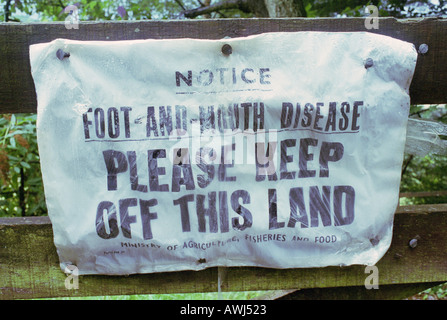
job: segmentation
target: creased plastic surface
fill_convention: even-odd
[[[415,67],[417,54],[412,44],[370,33],[339,33],[299,32],[263,34],[244,38],[216,40],[181,39],[110,42],[82,42],[61,39],[30,47],[31,66],[38,97],[38,140],[46,198],[62,270],[68,265],[77,265],[80,274],[124,274],[203,269],[212,266],[256,266],[277,268],[320,267],[332,265],[375,264],[388,249],[392,236],[393,216],[397,203],[409,107],[408,90]],[[55,56],[58,48],[70,53],[70,57],[60,60]],[[221,53],[222,44],[232,45],[232,54],[227,56]]]
[[[406,142],[405,149],[405,153],[420,156],[424,156],[432,153],[442,155],[447,155],[447,141],[442,140],[440,136],[447,136],[447,125],[440,122],[417,119],[410,118],[408,122]]]

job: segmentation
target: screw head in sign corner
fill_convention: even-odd
[[[231,45],[227,44],[224,44],[221,49],[221,52],[226,56],[230,56],[228,55],[232,54],[232,49]]]
[[[420,45],[418,49],[418,52],[423,55],[427,53],[428,51],[428,45],[424,43]]]
[[[373,66],[374,64],[374,62],[372,58],[367,58],[364,63],[364,67],[367,69]]]
[[[409,247],[412,249],[416,248],[418,244],[418,240],[420,240],[420,236],[418,235],[415,236],[415,237],[411,239],[408,243]]]
[[[65,57],[66,58],[70,57],[70,53],[66,52],[65,53],[62,49],[58,49],[56,53],[57,58],[62,61]]]

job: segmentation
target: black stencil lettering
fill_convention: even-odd
[[[222,233],[229,232],[229,224],[228,209],[227,196],[227,192],[225,191],[219,191],[219,214],[220,230]]]
[[[253,112],[254,113],[253,118],[253,129],[255,132],[259,129],[260,130],[264,129],[264,103],[260,102],[258,107],[258,103],[254,103],[254,107]]]
[[[204,148],[200,148],[197,152],[200,160],[197,166],[200,170],[204,172],[206,174],[201,174],[197,175],[197,184],[198,184],[200,188],[204,188],[208,186],[212,181],[214,179],[215,167],[213,164],[207,165],[205,161],[204,160],[205,156],[212,157],[214,153],[214,149],[207,147],[202,147]]]
[[[244,110],[244,130],[248,130],[249,128],[250,111],[249,107],[250,109],[252,107],[252,103],[241,103],[241,106]]]
[[[326,123],[325,131],[330,131],[328,130],[335,131],[336,129],[336,102],[330,102],[329,104],[328,119]]]
[[[159,136],[158,132],[156,119],[155,116],[155,111],[153,106],[149,106],[147,109],[147,115],[146,132],[146,136],[149,137],[150,137],[152,132],[153,132],[154,136],[157,137]]]
[[[231,198],[231,205],[233,210],[243,218],[243,223],[241,224],[239,218],[232,218],[232,225],[233,229],[242,231],[252,226],[252,215],[250,211],[246,208],[239,204],[239,200],[242,199],[242,204],[250,204],[250,195],[247,191],[243,190],[237,190],[232,193]]]
[[[312,122],[312,113],[314,109],[314,106],[310,103],[306,103],[304,107],[303,116],[301,123],[301,125],[304,129],[306,127],[310,127],[310,126]]]
[[[321,129],[323,128],[319,127],[318,122],[323,117],[320,113],[321,107],[325,106],[324,105],[323,103],[319,102],[316,103],[316,108],[314,124],[313,128],[316,130],[323,130]]]
[[[285,224],[285,222],[278,222],[277,217],[277,193],[276,189],[268,189],[268,193],[269,213],[269,230],[277,229],[279,228],[283,228]]]
[[[306,138],[304,139],[300,139],[299,156],[299,178],[314,177],[315,177],[317,171],[313,170],[308,170],[307,167],[307,162],[313,160],[313,154],[309,152],[309,146],[317,146],[318,142],[318,140],[316,139],[310,138]]]
[[[176,105],[175,110],[176,108],[176,129],[185,131],[186,133],[187,129],[187,114],[186,107],[182,105]]]
[[[349,119],[347,115],[350,111],[350,107],[349,103],[345,102],[344,101],[341,105],[341,110],[340,108],[342,119],[339,120],[339,128],[341,131],[345,131],[348,127],[349,123]]]
[[[204,86],[209,86],[213,81],[214,77],[213,72],[207,69],[200,71],[199,75],[197,79],[198,83],[202,84]]]
[[[292,122],[293,110],[293,104],[288,102],[284,102],[282,103],[281,122],[281,128],[289,128]]]
[[[180,80],[184,80],[182,81],[188,86],[192,86],[192,72],[190,69],[187,73],[187,77],[184,76],[181,72],[177,71],[176,72],[175,74],[176,78],[176,85],[178,88],[181,84]]]
[[[158,203],[157,199],[143,200],[140,199],[139,204],[140,202],[140,211],[143,229],[143,236],[144,240],[148,240],[153,238],[152,230],[151,225],[151,221],[157,219],[157,213],[155,212],[150,212],[150,208],[156,206]]]
[[[208,208],[205,208],[205,203],[206,195],[196,195],[196,204],[197,216],[198,220],[199,232],[206,232],[206,217],[208,217],[209,223],[209,230],[212,234],[218,232],[217,218],[216,199],[216,192],[208,192]]]
[[[232,130],[240,128],[239,127],[239,107],[237,103],[235,103],[234,102],[233,107],[232,111],[230,106],[229,109],[229,117],[230,125]]]
[[[192,172],[192,169],[190,164],[175,164],[173,165],[172,182],[172,191],[175,192],[179,192],[180,190],[180,186],[183,185],[186,187],[186,190],[194,190],[195,188],[194,180]]]
[[[108,129],[109,137],[111,138],[115,138],[119,137],[120,133],[119,115],[119,111],[115,108],[113,107],[108,109],[107,113],[108,119]]]
[[[94,112],[95,123],[95,127],[96,135],[98,138],[104,138],[105,136],[105,119],[104,110],[100,108],[96,108]]]
[[[194,196],[193,194],[189,194],[181,197],[180,198],[173,201],[174,206],[175,205],[179,205],[180,206],[180,210],[182,227],[182,231],[185,232],[191,232],[190,221],[188,205],[188,202],[193,202],[194,200]]]
[[[236,70],[235,68],[232,68],[232,76],[233,84],[236,84],[237,83],[237,79]]]
[[[246,68],[242,70],[241,74],[241,78],[244,82],[249,83],[253,83],[256,81],[253,79],[248,79],[246,75],[249,72],[254,73],[254,70],[250,68]]]
[[[297,221],[301,223],[301,228],[308,228],[308,219],[304,203],[303,188],[299,187],[295,188],[291,188],[289,192],[290,214],[290,218],[288,223],[288,227],[294,228]],[[299,216],[298,214],[299,211]]]
[[[236,181],[236,176],[228,176],[227,173],[227,168],[231,168],[234,167],[234,160],[232,159],[230,164],[227,163],[228,161],[226,156],[229,149],[231,148],[232,151],[235,151],[236,144],[234,143],[233,142],[231,146],[225,145],[222,146],[221,151],[221,161],[218,167],[218,180],[221,181]]]
[[[167,136],[171,134],[173,128],[172,119],[172,110],[171,106],[166,106],[166,109],[164,106],[160,106],[159,109],[159,118],[160,132],[162,136]]]
[[[215,129],[215,121],[214,106],[208,106],[206,111],[205,112],[205,107],[201,106],[199,107],[200,111],[200,115],[199,113],[200,119],[201,133],[208,129]]]
[[[93,124],[92,123],[92,121],[88,120],[88,113],[92,112],[92,108],[89,108],[86,113],[83,114],[83,121],[84,131],[85,139],[90,139],[89,125]]]
[[[96,231],[99,236],[104,239],[110,239],[114,238],[118,236],[119,232],[117,221],[117,213],[115,205],[111,202],[107,201],[103,201],[97,206],[96,223]],[[106,211],[107,221],[108,226],[110,232],[107,234],[106,223],[104,216],[104,211]]]
[[[165,167],[159,167],[157,159],[166,157],[166,153],[165,149],[155,149],[153,150],[148,150],[148,157],[149,179],[149,187],[151,191],[156,191],[165,192],[169,191],[169,187],[167,184],[159,185],[159,175],[165,175]]]
[[[120,223],[122,232],[123,232],[124,237],[129,238],[131,238],[131,229],[130,224],[135,223],[136,221],[136,216],[132,215],[129,215],[129,207],[133,207],[137,206],[138,202],[136,198],[126,198],[128,199],[123,199],[119,200],[119,201]]]
[[[130,107],[121,107],[120,109],[124,114],[124,118],[125,132],[125,136],[126,138],[130,138],[130,127],[129,112],[133,109]]]
[[[360,117],[359,106],[363,106],[363,101],[355,101],[353,107],[353,112],[352,119],[351,130],[355,131],[360,129],[360,127],[361,126],[357,125],[358,118]]]
[[[295,179],[296,174],[295,170],[291,172],[287,171],[287,163],[289,163],[293,162],[293,156],[291,155],[287,155],[287,148],[296,146],[296,139],[287,139],[281,141],[281,151],[280,172],[280,179]]]
[[[351,186],[334,186],[334,225],[336,226],[347,225],[351,224],[354,220],[355,194],[355,189]],[[343,194],[345,197],[345,204],[344,208],[345,214],[343,214]]]
[[[277,142],[268,142],[267,146],[267,150],[265,153],[265,143],[255,143],[256,167],[256,178],[255,176],[256,181],[261,181],[265,180],[265,176],[267,175],[269,181],[276,181],[277,179],[276,168],[274,162],[274,157],[276,149]]]
[[[230,129],[229,128],[227,121],[227,108],[223,105],[219,105],[217,111],[217,124],[219,131],[219,132],[223,133],[226,129]]]
[[[225,72],[228,71],[228,68],[217,68],[216,71],[218,71],[220,76],[220,84],[225,84]]]
[[[143,192],[147,192],[149,188],[145,185],[140,185],[138,182],[138,177],[136,159],[136,152],[134,151],[128,151],[127,154],[128,162],[129,166],[130,178],[131,189],[135,191]]]
[[[226,118],[227,120],[225,129],[229,129],[233,130],[237,128],[238,128],[239,124],[238,103],[234,103],[233,105],[229,105],[227,109],[226,110],[226,115],[224,119]],[[224,109],[223,109],[221,114],[225,115]]]
[[[260,84],[270,84],[270,82],[271,81],[265,80],[270,78],[270,74],[266,73],[270,71],[270,69],[268,68],[260,68]]]
[[[329,171],[328,162],[335,162],[340,160],[343,156],[344,152],[344,148],[343,144],[336,142],[323,142],[320,151],[320,155],[319,159],[320,169],[319,177],[329,177]]]
[[[299,103],[297,103],[296,106],[295,119],[294,123],[293,128],[297,128],[299,124],[299,122],[301,111],[301,107]]]
[[[309,207],[311,222],[311,227],[318,227],[319,223],[319,217],[320,215],[323,225],[324,226],[331,226],[330,207],[330,186],[322,186],[323,194],[321,195],[319,190],[317,186],[311,186],[309,190],[310,203]]]
[[[117,174],[125,172],[128,168],[128,164],[124,153],[118,151],[110,150],[103,151],[103,155],[107,171],[107,187],[109,191],[113,190],[117,190]]]

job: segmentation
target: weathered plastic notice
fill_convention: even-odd
[[[319,267],[332,265],[375,264],[385,253],[391,242],[394,211],[397,205],[409,107],[409,88],[418,56],[412,44],[384,36],[366,33],[335,33],[299,32],[264,34],[242,38],[217,40],[198,40],[192,39],[91,42],[61,40],[30,46],[31,65],[38,98],[38,140],[46,199],[62,270],[68,265],[76,265],[80,274],[125,274],[204,269],[213,266],[254,266],[278,268]]]

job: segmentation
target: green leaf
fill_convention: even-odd
[[[10,145],[12,148],[16,148],[16,141],[14,137],[12,137],[8,140],[10,141]]]
[[[16,123],[16,118],[14,114],[13,115],[12,113],[10,123],[12,129],[15,125]]]
[[[20,162],[20,163],[22,167],[27,168],[25,169],[30,169],[31,167],[29,164],[23,161]]]
[[[15,161],[17,162],[21,159],[17,157],[10,154],[8,154],[8,159],[11,161]]]

